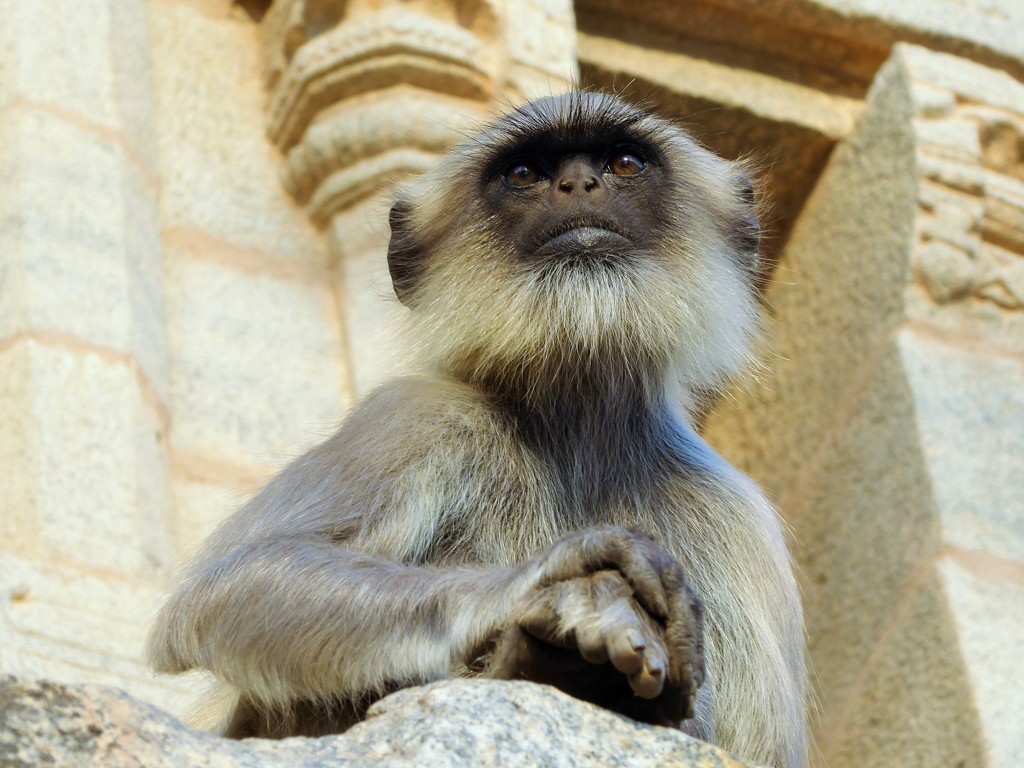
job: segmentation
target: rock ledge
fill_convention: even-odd
[[[742,764],[723,751],[673,730],[639,724],[569,697],[549,687],[518,682],[452,680],[400,691],[372,706],[368,719],[343,735],[318,739],[252,740],[234,742],[190,728],[164,712],[116,689],[91,685],[71,685],[6,676],[0,678],[0,764],[6,768],[62,766],[173,768],[189,766],[216,768],[283,767],[427,766],[438,768],[477,766],[568,768],[655,768],[744,768]]]

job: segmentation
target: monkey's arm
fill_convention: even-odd
[[[413,684],[443,677],[470,661],[470,657],[504,620],[506,607],[529,582],[506,569],[410,567],[313,539],[279,539],[243,545],[196,571],[176,593],[162,613],[153,634],[152,661],[158,672],[179,672],[196,666],[212,670],[241,690],[265,703],[281,703],[295,699],[327,700],[379,691],[391,684]]]
[[[174,673],[197,667],[212,670],[248,696],[268,705],[298,700],[350,699],[461,672],[522,616],[512,616],[525,606],[544,613],[546,594],[563,582],[571,583],[608,568],[616,569],[626,590],[658,616],[676,616],[679,595],[670,572],[659,562],[664,555],[645,539],[621,528],[603,527],[566,536],[542,555],[513,568],[407,566],[393,560],[345,549],[327,540],[291,537],[254,542],[232,548],[218,558],[198,564],[161,613],[150,639],[151,662],[158,671]],[[588,652],[618,656],[637,667],[626,671],[636,693],[649,699],[660,694],[664,669],[651,673],[643,648],[620,648],[633,627],[615,620],[594,637]],[[650,652],[664,655],[660,644]]]
[[[508,498],[512,492],[479,468],[505,465],[500,438],[486,423],[486,412],[470,389],[445,380],[413,379],[391,383],[364,399],[337,434],[292,463],[215,533],[161,613],[150,637],[150,659],[157,671],[177,672],[196,667],[208,669],[264,703],[358,695],[449,675],[466,664],[505,619],[508,609],[530,586],[531,576],[501,567],[432,567],[419,565],[437,558],[437,540],[447,514],[469,498]]]

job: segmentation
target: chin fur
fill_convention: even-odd
[[[743,276],[729,264],[728,255],[686,253],[683,243],[660,254],[580,256],[531,266],[515,265],[511,256],[501,265],[461,263],[461,259],[440,259],[417,300],[413,330],[424,363],[475,383],[509,375],[530,380],[531,392],[600,370],[610,379],[656,387],[670,380],[692,391],[716,391],[748,363],[748,350],[757,328],[757,310]]]

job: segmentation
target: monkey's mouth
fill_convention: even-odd
[[[572,217],[545,231],[538,240],[537,254],[590,252],[618,249],[632,244],[627,230],[616,222],[610,219],[589,216],[585,217]]]

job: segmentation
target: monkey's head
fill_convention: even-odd
[[[477,136],[458,145],[427,177],[403,191],[391,211],[388,260],[396,294],[413,312],[421,344],[432,361],[472,381],[512,371],[518,375],[571,376],[576,370],[598,366],[621,374],[677,378],[693,392],[712,392],[745,364],[757,323],[757,303],[753,287],[757,270],[759,235],[752,184],[742,167],[711,154],[678,127],[602,93],[575,93],[533,101],[508,115]]]

